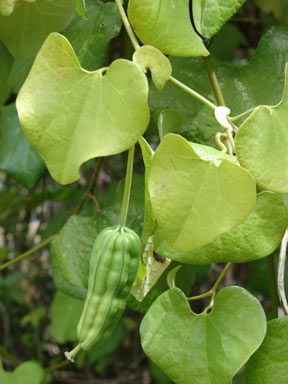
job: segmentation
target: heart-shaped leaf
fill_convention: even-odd
[[[146,0],[143,4],[143,0],[130,0],[128,6],[128,13],[129,19],[138,37],[146,44],[155,46],[164,53],[179,56],[207,56],[209,54],[202,41],[193,30],[189,17],[188,0],[177,0],[177,2],[166,0]]]
[[[248,362],[246,370],[246,376],[247,384],[270,384],[274,383],[281,384],[287,384],[288,380],[288,317],[275,319],[268,322],[267,331],[263,344],[261,346]]]
[[[0,40],[2,40],[10,52],[17,60],[22,61],[27,59],[34,55],[39,49],[50,32],[59,31],[63,29],[72,17],[74,11],[71,0],[46,0],[26,1],[15,7],[13,12],[10,17],[0,15]]]
[[[256,195],[254,179],[247,171],[236,164],[236,159],[212,148],[188,142],[181,136],[173,134],[167,134],[162,140],[153,157],[151,167],[149,179],[149,190],[153,211],[161,233],[163,237],[173,249],[187,250],[200,247],[210,242],[222,233],[242,223],[252,211],[255,205]]]
[[[211,313],[194,314],[191,310],[188,302],[182,291],[177,288],[173,288],[163,293],[152,305],[142,321],[140,329],[141,340],[144,351],[151,360],[157,365],[177,384],[231,384],[232,378],[261,344],[264,338],[266,330],[266,320],[264,311],[257,299],[244,289],[239,287],[229,287],[221,290],[217,295]]]
[[[282,193],[288,193],[288,150],[287,152],[288,143],[288,65],[286,65],[286,74],[283,97],[281,102],[275,106],[260,106],[244,121],[236,135],[236,151],[238,159],[241,165],[250,171],[255,177],[257,184],[260,188]]]
[[[283,201],[280,196],[272,192],[263,192],[257,195],[256,204],[255,208],[249,216],[243,223],[219,236],[212,242],[200,248],[184,252],[173,250],[168,245],[161,237],[159,230],[154,233],[154,241],[155,249],[158,254],[172,259],[179,262],[195,264],[209,264],[223,262],[246,262],[259,259],[271,254],[280,244],[288,224],[288,211]]]
[[[21,124],[25,134],[44,160],[52,176],[59,182],[63,184],[71,183],[79,178],[78,170],[81,164],[94,157],[111,155],[122,152],[132,146],[145,131],[149,122],[148,93],[148,85],[146,77],[137,65],[127,60],[116,60],[107,68],[93,72],[87,72],[81,68],[73,50],[67,39],[59,34],[53,33],[46,40],[36,58],[30,73],[17,98],[17,107]]]
[[[162,90],[165,84],[169,79],[172,72],[172,68],[169,59],[164,55],[156,48],[152,46],[146,46],[141,47],[136,50],[133,56],[133,61],[142,69],[145,74],[149,68],[152,74],[152,79],[158,90]]]

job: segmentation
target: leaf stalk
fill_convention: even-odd
[[[127,168],[126,172],[125,185],[123,198],[120,216],[119,220],[119,224],[121,227],[125,227],[128,211],[129,207],[130,195],[132,181],[134,157],[135,145],[133,145],[129,150],[128,155]]]

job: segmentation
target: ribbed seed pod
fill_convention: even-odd
[[[138,235],[130,229],[125,227],[116,226],[114,227],[106,228],[100,232],[95,241],[92,251],[90,261],[89,272],[88,289],[83,311],[77,327],[77,333],[79,344],[69,353],[65,353],[66,357],[72,361],[74,357],[80,349],[88,350],[93,346],[102,344],[111,334],[115,327],[118,323],[125,308],[128,296],[136,275],[141,249],[141,244]]]

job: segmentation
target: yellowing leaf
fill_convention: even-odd
[[[231,156],[222,153],[210,147],[187,142],[182,136],[167,133],[162,140],[153,157],[151,167],[149,179],[149,190],[153,211],[162,236],[173,249],[186,250],[200,247],[212,241],[219,235],[229,230],[243,222],[253,210],[256,198],[255,183],[253,178],[247,171],[236,164],[236,159]]]
[[[148,86],[147,79],[138,66],[128,60],[115,60],[110,67],[92,72],[85,71],[80,66],[73,50],[67,39],[60,34],[54,33],[49,36],[38,54],[31,71],[18,96],[16,103],[21,124],[25,134],[44,160],[52,176],[60,183],[67,184],[77,180],[79,176],[78,171],[81,164],[91,158],[116,154],[124,151],[136,143],[147,127],[149,121],[148,94]]]

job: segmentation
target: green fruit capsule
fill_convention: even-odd
[[[74,361],[74,357],[81,349],[88,350],[92,347],[102,344],[111,334],[118,323],[126,306],[128,295],[131,289],[136,275],[141,249],[141,245],[139,237],[134,231],[128,228],[119,226],[106,228],[100,232],[95,241],[92,251],[90,261],[89,272],[88,289],[83,311],[77,327],[77,333],[79,344],[71,351],[64,354],[69,360]]]

